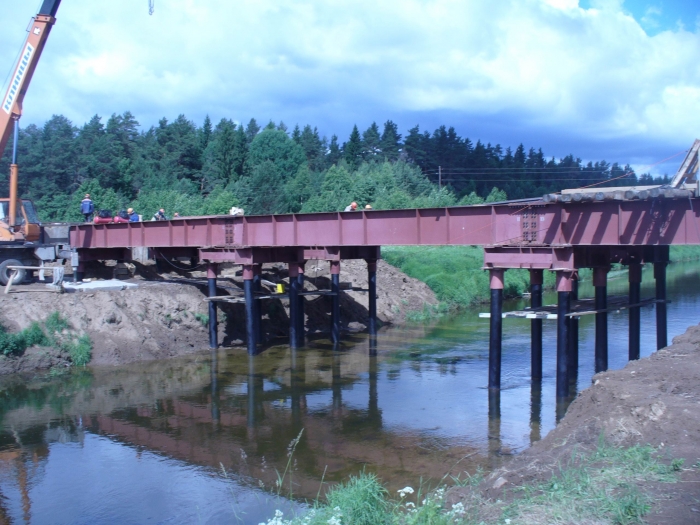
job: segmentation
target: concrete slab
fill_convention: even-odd
[[[107,291],[119,291],[139,286],[133,283],[129,283],[114,279],[109,280],[105,280],[85,282],[76,283],[68,282],[63,282],[63,288],[66,293],[86,292]]]

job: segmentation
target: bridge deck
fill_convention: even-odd
[[[348,258],[378,258],[380,246],[401,245],[481,245],[487,248],[486,265],[490,267],[568,268],[573,266],[575,249],[583,247],[629,248],[681,244],[700,244],[700,203],[695,198],[575,203],[546,203],[542,200],[462,207],[233,217],[227,216],[190,217],[168,221],[119,224],[84,224],[72,226],[70,236],[71,246],[82,253],[81,258],[113,258],[99,251],[139,247],[157,248],[163,256],[196,253],[202,260],[248,264],[307,260],[313,258],[332,260]]]

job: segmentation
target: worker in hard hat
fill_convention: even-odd
[[[358,206],[356,202],[352,202],[351,204],[346,207],[344,211],[348,212],[349,211],[356,211]]]

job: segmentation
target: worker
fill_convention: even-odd
[[[163,208],[160,208],[154,215],[152,219],[152,221],[164,221],[169,219],[166,216]]]
[[[356,211],[358,206],[356,202],[352,202],[351,204],[346,207],[344,211]]]
[[[84,216],[84,222],[89,222],[92,220],[92,216],[94,212],[94,203],[90,198],[90,194],[85,194],[85,198],[81,202],[81,212]]]
[[[365,210],[371,210],[373,209],[371,205],[369,204],[368,203],[365,207]]]
[[[175,219],[176,218],[180,218],[180,216],[179,212],[174,212],[173,218]]]
[[[134,212],[134,208],[128,208],[127,213],[129,217],[129,221],[132,222],[139,222],[140,218],[138,214]]]

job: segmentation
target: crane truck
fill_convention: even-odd
[[[44,0],[38,14],[32,19],[26,40],[22,48],[0,108],[0,155],[2,155],[13,133],[12,155],[9,184],[9,198],[0,198],[0,283],[7,284],[11,274],[8,270],[8,266],[44,266],[45,263],[70,258],[69,235],[70,224],[52,224],[42,225],[32,200],[18,198],[18,182],[19,170],[17,162],[17,148],[19,129],[19,122],[22,112],[22,103],[47,39],[56,20],[56,14],[61,0]],[[28,275],[25,270],[18,270],[12,283],[22,282]]]

